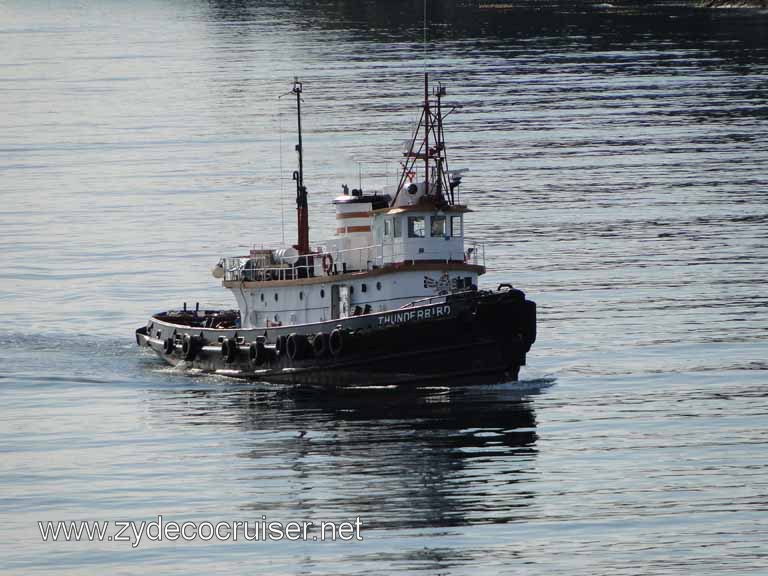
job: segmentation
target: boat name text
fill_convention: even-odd
[[[449,316],[451,312],[451,305],[443,305],[430,308],[400,312],[389,314],[379,317],[379,325],[382,326],[406,323],[406,322],[428,320]]]

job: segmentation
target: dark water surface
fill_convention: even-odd
[[[296,396],[262,387],[177,373],[135,347],[132,332],[151,312],[194,301],[232,303],[208,272],[219,256],[274,241],[295,236],[290,176],[294,119],[287,97],[294,74],[305,82],[306,167],[314,240],[331,235],[334,225],[330,201],[344,183],[369,187],[387,183],[417,111],[423,69],[420,2],[4,2],[0,8],[0,407],[0,572],[11,574],[607,574],[765,574],[768,569],[768,294],[768,15],[754,10],[699,11],[678,6],[518,2],[512,9],[474,8],[448,2],[433,7],[428,66],[460,109],[448,119],[452,168],[469,167],[461,197],[476,210],[469,222],[471,236],[487,240],[487,286],[510,280],[539,303],[539,337],[518,385],[394,394],[385,390],[334,397]],[[159,514],[172,521],[363,520],[363,542],[242,542],[42,543],[37,520],[155,520]]]

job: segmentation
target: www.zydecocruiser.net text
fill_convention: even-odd
[[[269,521],[263,515],[260,520],[241,521],[197,522],[187,521],[183,522],[169,521],[160,515],[153,521],[37,521],[43,542],[81,542],[118,542],[129,543],[136,549],[142,542],[185,541],[248,541],[253,542],[276,541],[362,541],[362,522],[358,516],[352,521],[336,522],[324,521],[317,523],[309,521],[291,521],[287,522]]]

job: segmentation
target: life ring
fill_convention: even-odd
[[[184,334],[182,341],[182,353],[184,361],[190,361],[194,360],[198,350],[198,339],[195,337],[188,334]]]
[[[234,339],[226,338],[222,341],[221,348],[221,353],[226,363],[232,363],[235,359],[236,356],[239,349],[237,342]]]
[[[330,334],[328,341],[328,348],[332,356],[336,356],[340,355],[343,350],[343,339],[344,341],[342,330],[336,327]]]
[[[331,254],[327,253],[322,256],[322,267],[327,276],[332,274],[333,268],[333,258]]]
[[[323,332],[318,332],[314,337],[312,342],[313,352],[316,357],[324,357],[328,352],[328,335]]]

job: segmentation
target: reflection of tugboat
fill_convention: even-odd
[[[391,384],[434,380],[469,383],[515,380],[536,335],[535,305],[520,291],[504,283],[495,291],[477,290],[477,277],[485,272],[483,246],[464,240],[464,217],[470,210],[456,201],[461,174],[449,171],[443,134],[442,98],[446,91],[440,86],[430,99],[426,74],[422,114],[404,158],[398,185],[389,191],[368,193],[343,187],[343,194],[334,200],[337,222],[336,238],[310,246],[306,187],[304,183],[300,109],[302,84],[294,83],[298,114],[298,169],[293,176],[297,186],[298,244],[273,250],[252,250],[248,256],[223,258],[212,271],[235,296],[240,310],[213,311],[196,309],[158,313],[135,332],[138,345],[150,347],[172,365],[180,364],[210,372],[267,381],[330,386],[381,383]]]

